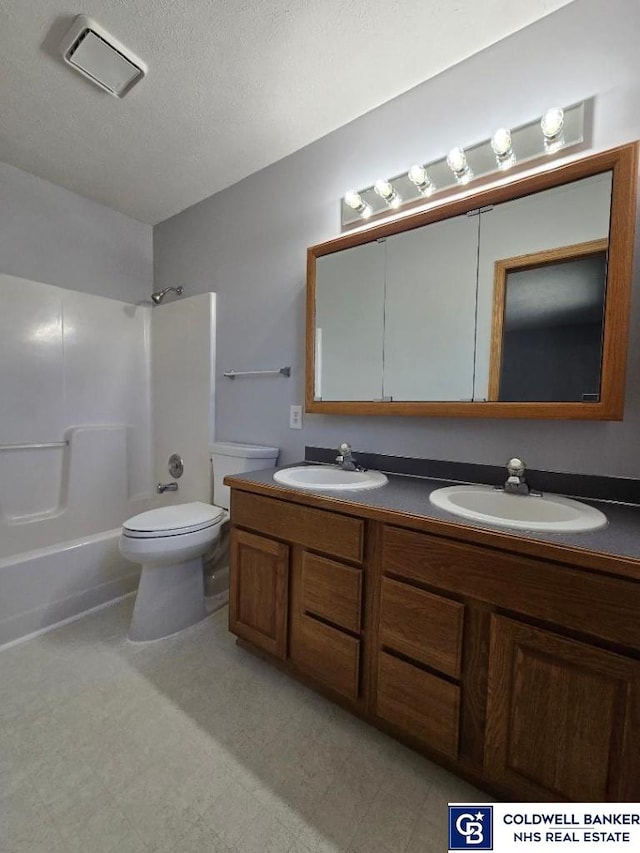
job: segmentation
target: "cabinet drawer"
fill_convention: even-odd
[[[364,520],[326,511],[265,497],[234,489],[232,493],[231,516],[233,523],[302,546],[357,563],[363,563]]]
[[[358,697],[358,688],[360,641],[338,630],[317,621],[310,617],[302,615],[299,622],[296,640],[290,651],[292,660],[302,669],[314,678],[347,698],[354,700]]]
[[[404,733],[418,740],[425,745],[452,758],[457,758],[459,721],[460,688],[448,682],[383,652],[379,653],[376,707],[377,716],[392,724]]]
[[[460,671],[464,605],[441,596],[432,594],[388,578],[382,578],[380,644],[454,677],[459,677]]]
[[[306,551],[303,556],[301,605],[303,611],[318,615],[348,630],[359,633],[361,623],[361,601],[362,571],[310,553]]]
[[[430,584],[452,593],[559,625],[565,628],[634,648],[640,647],[640,584],[634,581],[600,575],[555,562],[505,552],[498,549],[455,542],[450,539],[384,525],[383,573]]]

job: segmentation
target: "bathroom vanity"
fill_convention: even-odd
[[[338,498],[281,488],[267,471],[226,478],[232,490],[230,628],[242,645],[259,653],[361,717],[501,798],[537,801],[640,801],[640,548],[634,535],[640,511],[629,507],[612,508],[608,530],[563,537],[517,534],[457,522],[429,505],[428,494],[435,483],[392,477],[385,489]]]

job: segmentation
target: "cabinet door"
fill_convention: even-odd
[[[499,616],[492,616],[488,704],[484,766],[488,776],[517,795],[530,800],[565,800],[589,802],[637,800],[640,794],[640,756],[637,739],[631,736],[640,723],[640,663],[613,653]]]
[[[286,658],[287,632],[287,614],[289,549],[287,545],[256,535],[232,527],[231,538],[229,625],[232,632],[256,646],[282,659]]]

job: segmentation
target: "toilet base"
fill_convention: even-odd
[[[128,638],[135,642],[161,639],[176,633],[202,620],[207,615],[204,597],[202,559],[200,557],[172,564],[143,564]]]

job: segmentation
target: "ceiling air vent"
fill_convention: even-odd
[[[64,61],[73,68],[104,90],[118,97],[122,97],[147,74],[147,65],[94,21],[85,15],[78,15],[62,41],[61,48]]]

